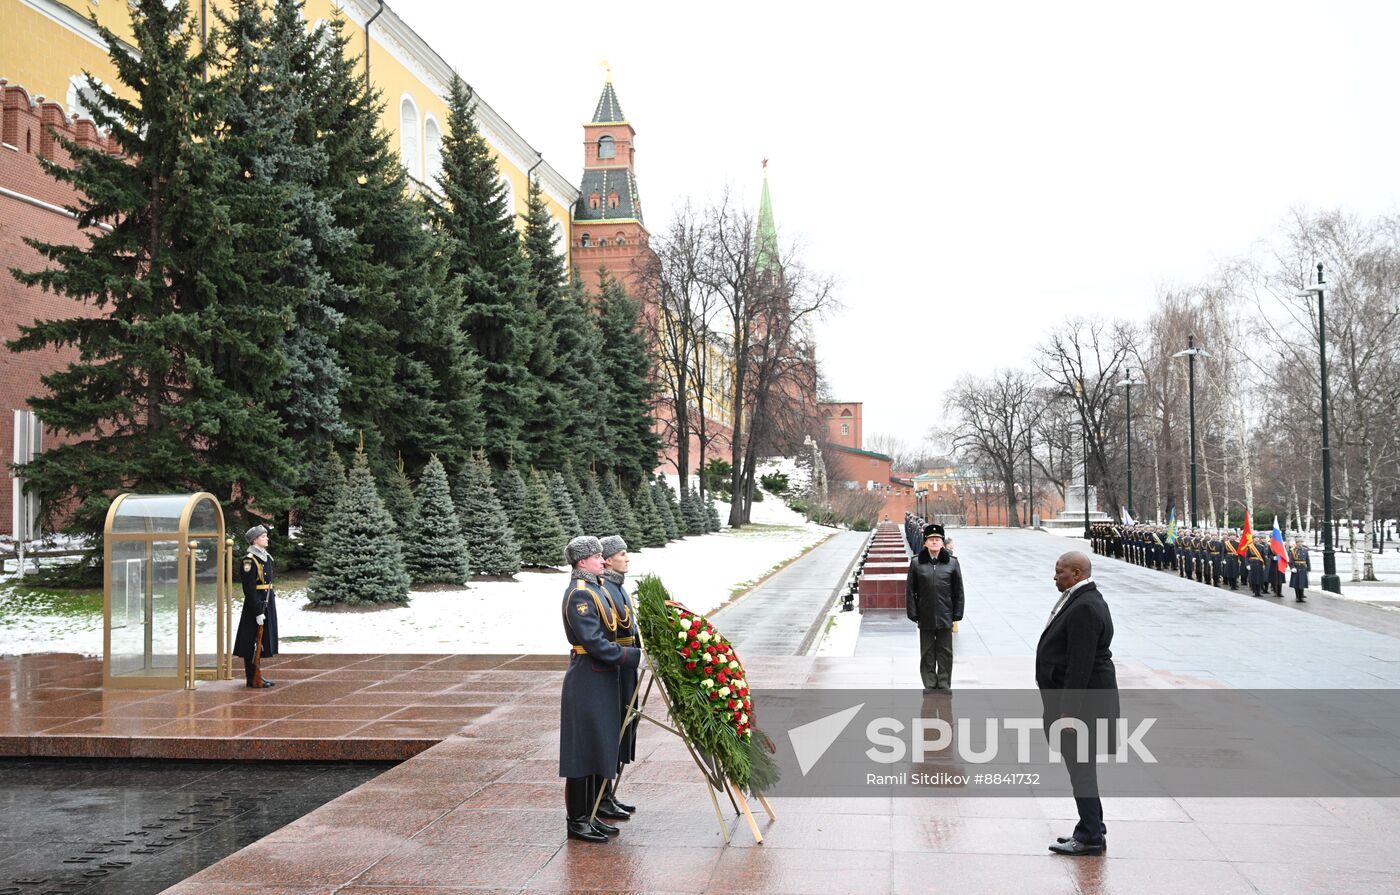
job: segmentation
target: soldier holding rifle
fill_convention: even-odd
[[[273,587],[274,573],[273,560],[267,549],[269,535],[266,526],[258,525],[249,529],[244,536],[249,545],[248,551],[241,564],[240,575],[244,598],[232,654],[243,658],[248,687],[259,689],[273,687],[275,683],[261,676],[261,658],[276,655],[278,643],[275,595]]]

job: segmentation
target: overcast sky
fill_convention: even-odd
[[[1400,4],[1390,2],[932,3],[599,3],[463,4],[432,0],[390,0],[390,4],[571,182],[581,175],[582,123],[591,117],[609,60],[620,103],[637,132],[637,175],[650,230],[662,232],[673,208],[688,197],[701,205],[729,184],[756,206],[764,157],[781,239],[802,246],[809,266],[837,277],[844,307],[819,328],[818,353],[836,398],[864,402],[865,434],[891,433],[916,444],[940,417],[941,387],[961,374],[1023,364],[1045,331],[1071,313],[1145,317],[1160,287],[1193,282],[1274,232],[1288,209],[1344,207],[1362,214],[1391,212],[1399,185]]]

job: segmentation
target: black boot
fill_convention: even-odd
[[[601,801],[600,800],[598,814],[592,817],[591,826],[596,832],[611,836],[619,835],[621,829],[603,821],[610,815],[604,815]],[[604,784],[604,778],[600,775],[594,775],[589,778],[588,809],[591,813],[594,802],[598,800]]]
[[[592,807],[589,792],[591,788],[591,778],[585,777],[576,778],[566,778],[566,790],[567,835],[569,839],[589,842],[607,842],[607,836],[602,832],[594,829],[588,818]]]
[[[615,783],[612,779],[605,781],[603,798],[600,804],[599,816],[609,819],[624,819],[631,816],[636,810],[634,806],[623,803],[617,800],[615,794]],[[603,814],[606,809],[611,814]]]

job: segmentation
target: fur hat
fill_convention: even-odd
[[[607,559],[617,553],[629,549],[620,534],[605,537],[600,540],[601,552],[604,558]]]
[[[251,545],[255,540],[264,535],[268,534],[268,529],[262,525],[257,525],[252,527],[245,532],[245,540]]]
[[[602,553],[602,548],[598,538],[591,536],[578,536],[569,541],[565,549],[566,562],[570,565],[575,565],[581,560],[593,555]]]

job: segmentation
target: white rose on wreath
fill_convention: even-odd
[[[702,686],[706,689],[712,689],[716,683],[712,679],[706,678],[701,682]]]
[[[677,635],[678,640],[685,641],[687,638],[687,631],[679,631]]]
[[[722,697],[727,697],[731,694],[731,690],[728,686],[720,687],[719,694]]]
[[[706,643],[711,640],[711,636],[708,631],[703,631],[697,636],[697,640],[702,643]]]

